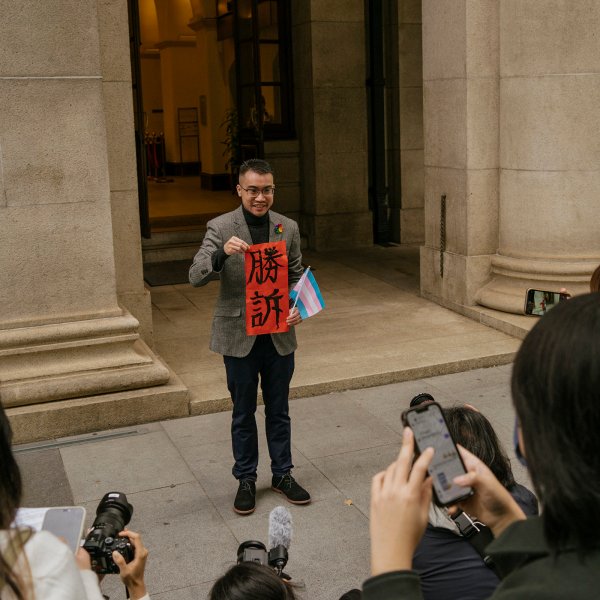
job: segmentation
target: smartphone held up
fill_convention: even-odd
[[[524,311],[526,315],[531,315],[542,316],[557,304],[571,298],[570,294],[564,291],[559,292],[533,289],[528,289],[526,293]]]
[[[74,554],[80,546],[86,513],[84,507],[72,506],[67,507],[51,507],[46,510],[41,529],[50,532],[67,544]]]
[[[421,453],[429,447],[434,448],[434,455],[428,470],[433,482],[433,488],[435,503],[441,506],[448,506],[454,504],[471,496],[473,492],[472,488],[457,485],[453,482],[455,478],[466,473],[466,469],[447,425],[440,405],[435,402],[427,402],[405,411],[402,416],[403,423],[412,429],[417,452]]]

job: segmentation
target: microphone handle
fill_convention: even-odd
[[[270,549],[268,555],[268,561],[271,566],[277,569],[279,575],[282,571],[286,565],[288,560],[288,553],[286,548],[282,545],[278,545]]]

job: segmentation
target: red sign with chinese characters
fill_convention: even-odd
[[[285,241],[279,241],[260,244],[251,245],[245,255],[246,297],[246,334],[253,335],[285,332],[290,329],[286,322],[289,312],[288,283],[288,260]]]

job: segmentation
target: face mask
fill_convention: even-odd
[[[527,468],[527,464],[526,459],[522,454],[519,445],[518,431],[520,427],[517,416],[515,417],[515,423],[513,437],[515,452],[517,458],[522,465]]]

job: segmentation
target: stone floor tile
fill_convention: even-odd
[[[388,467],[398,456],[400,444],[390,444],[374,448],[313,459],[315,466],[340,490],[345,501],[351,501],[365,516],[369,516],[371,480],[374,475]]]
[[[166,434],[161,431],[123,438],[105,440],[61,448],[60,452],[76,503],[88,500],[98,500],[109,491],[121,491],[131,493],[193,481],[194,477],[179,453]]]
[[[362,390],[354,390],[343,393],[347,398],[352,399],[359,405],[384,422],[386,426],[401,434],[404,427],[400,418],[403,411],[409,408],[410,400],[416,395],[423,392],[428,392],[439,402],[444,406],[453,403],[454,397],[429,384],[429,380],[415,380],[373,388],[369,388]]]
[[[331,394],[326,396],[320,396],[293,401],[290,405],[290,412],[294,429],[294,443],[308,459],[389,444],[400,440],[400,436],[355,402],[347,399],[341,394]]]
[[[231,438],[230,432],[232,415],[231,411],[180,419],[162,422],[162,426],[174,445],[179,449],[186,448],[193,448],[215,442],[230,442]]]
[[[21,506],[33,507],[56,506],[68,506],[74,503],[73,496],[67,475],[58,449],[17,451],[15,455],[21,474],[23,485],[23,495]]]
[[[477,390],[484,388],[494,387],[503,384],[509,384],[511,365],[505,365],[502,367],[496,367],[480,369],[476,369],[462,373],[459,373],[428,378],[428,383],[433,386],[445,391],[455,394],[460,394],[466,391]]]

